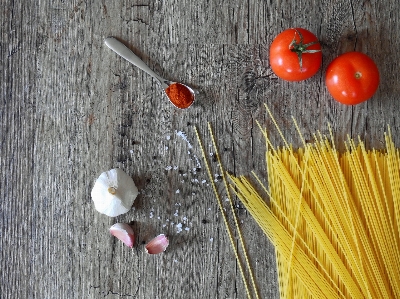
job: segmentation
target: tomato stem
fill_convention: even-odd
[[[299,60],[300,70],[301,72],[302,70],[302,54],[305,53],[314,53],[321,52],[321,50],[311,50],[307,48],[311,46],[318,43],[318,41],[314,41],[306,44],[303,43],[303,35],[295,28],[294,27],[295,33],[294,37],[292,41],[289,45],[289,49],[293,52],[297,54]],[[296,33],[298,34],[300,38],[300,42],[297,42],[296,37]]]
[[[362,75],[361,72],[356,72],[354,75],[355,78],[357,79],[361,79]]]

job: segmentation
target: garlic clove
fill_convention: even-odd
[[[149,242],[145,247],[147,253],[150,254],[157,254],[161,253],[165,251],[169,244],[169,240],[168,239],[164,234],[160,234]]]
[[[109,230],[111,234],[120,240],[127,246],[131,248],[133,247],[134,243],[134,234],[133,230],[131,226],[125,223],[116,223]]]
[[[132,178],[126,174],[123,170],[117,168],[102,173],[96,181],[91,192],[91,196],[97,211],[111,217],[115,217],[128,212],[131,208],[138,194],[138,190]]]

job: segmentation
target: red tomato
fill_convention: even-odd
[[[372,59],[365,54],[358,52],[349,52],[339,56],[330,63],[327,69],[326,76],[326,85],[333,98],[339,102],[348,105],[354,105],[365,101],[372,97],[378,87],[380,79],[378,68]]]
[[[319,69],[321,65],[322,59],[321,47],[316,36],[308,30],[300,28],[292,28],[284,31],[277,35],[270,47],[270,64],[273,71],[278,77],[288,81],[299,81],[307,79],[314,75]]]

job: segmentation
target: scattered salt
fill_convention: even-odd
[[[181,192],[180,191],[178,188],[176,191],[177,194]]]
[[[176,225],[177,231],[177,233],[180,233],[182,230],[182,225],[183,224],[179,223]]]
[[[188,139],[187,140],[187,136],[184,132],[180,131],[176,131],[176,135],[180,137],[188,144],[188,148],[190,149],[193,148]]]
[[[193,155],[196,161],[198,169],[199,168],[201,168],[201,165],[199,160],[197,156],[195,155]]]
[[[134,150],[131,149],[130,152],[132,155],[134,152]]]
[[[213,238],[210,238],[210,242],[213,242]]]
[[[188,231],[191,229],[189,227],[185,227],[185,230]]]
[[[206,180],[202,180],[202,184],[206,183]]]
[[[178,166],[174,166],[173,169],[176,170],[178,169]]]
[[[172,166],[168,166],[164,169],[169,170],[173,169],[172,168]]]
[[[168,134],[166,137],[167,140],[170,140],[170,136]]]

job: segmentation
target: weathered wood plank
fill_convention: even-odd
[[[264,102],[270,107],[287,140],[297,146],[301,145],[291,119],[293,114],[302,129],[306,140],[311,140],[315,130],[328,133],[328,122],[332,125],[338,147],[347,135],[361,136],[370,147],[383,147],[383,132],[391,125],[395,144],[400,145],[398,109],[399,11],[397,1],[267,1],[255,0],[226,2],[212,1],[83,1],[4,1],[1,12],[0,45],[2,62],[0,66],[0,169],[0,293],[2,298],[246,298],[246,293],[202,158],[193,127],[198,127],[211,162],[212,174],[226,206],[224,188],[206,124],[212,124],[225,170],[248,176],[252,170],[265,177],[264,141],[256,121],[269,130],[271,139],[277,146],[283,143],[264,107]],[[324,57],[322,69],[316,76],[304,82],[292,83],[280,81],[270,70],[268,58],[269,44],[280,31],[292,26],[302,26],[316,33],[321,40]],[[324,73],[330,61],[339,54],[349,50],[363,51],[375,59],[381,72],[381,85],[374,99],[354,107],[347,107],[332,101],[324,85]],[[94,210],[90,195],[94,180],[100,173],[114,167],[120,167],[134,179],[141,192],[131,212],[114,219],[101,215]],[[237,200],[233,199],[261,298],[279,298],[274,248]],[[198,99],[189,110],[181,111],[172,107],[154,79],[114,54],[103,43],[104,38],[111,35],[120,38],[153,69],[165,78],[184,82],[199,90]],[[116,222],[131,222],[135,230],[137,246],[131,251],[109,235],[108,228]],[[171,242],[167,251],[158,257],[145,254],[143,244],[159,233],[168,234]],[[237,233],[233,235],[239,249]]]

